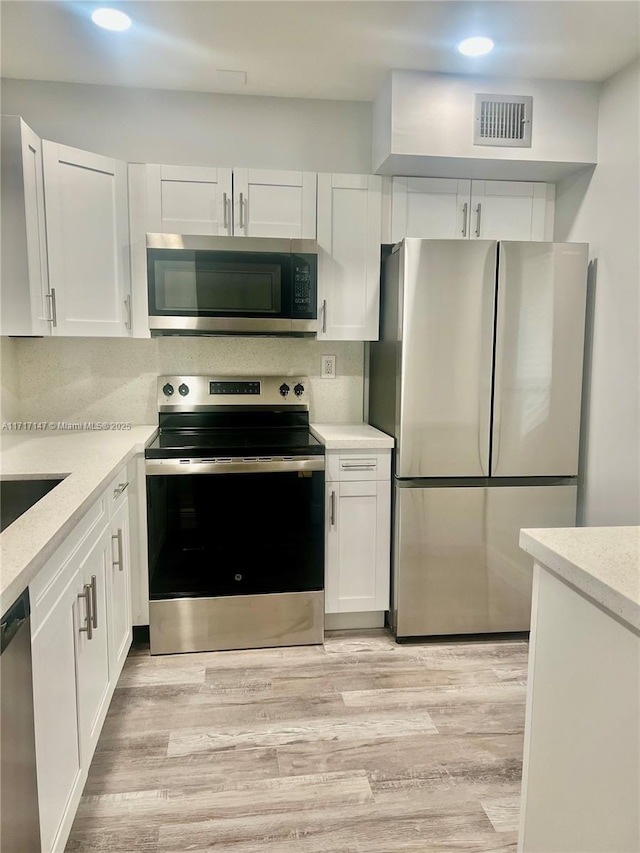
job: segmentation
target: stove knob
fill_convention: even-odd
[[[284,383],[279,387],[279,391],[281,395],[282,396],[286,398],[290,391],[290,387],[285,383]]]
[[[294,386],[294,394],[298,397],[300,397],[304,392],[304,386],[299,383]]]
[[[167,396],[172,396],[174,393],[174,387],[170,383],[166,383],[163,387],[163,393]]]
[[[184,396],[188,395],[189,391],[189,387],[185,384],[183,383],[179,386],[178,390],[180,395],[184,397]]]

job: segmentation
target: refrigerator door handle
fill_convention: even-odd
[[[493,361],[496,293],[496,284],[495,269],[497,261],[497,246],[495,246],[492,256],[493,261],[485,272],[483,286],[482,309],[482,341],[479,361],[480,373],[478,379],[480,392],[478,398],[478,458],[482,476],[491,476],[491,449],[492,410],[491,387],[493,376]]]
[[[499,268],[497,286],[496,313],[496,335],[494,365],[491,440],[490,467],[489,476],[494,476],[498,466],[501,434],[502,406],[502,393],[504,358],[504,343],[505,313],[506,309],[505,302],[506,276],[506,254],[500,246]]]

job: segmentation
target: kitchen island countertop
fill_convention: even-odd
[[[377,449],[391,449],[394,445],[394,438],[366,423],[311,423],[310,428],[311,433],[324,444],[327,450],[356,449],[370,450]]]
[[[640,631],[640,527],[585,527],[581,528],[523,529],[520,535],[520,546],[540,563],[595,603],[634,628]]]
[[[139,452],[156,436],[157,425],[140,425],[124,431],[49,431],[19,430],[1,434],[0,475],[4,480],[65,478],[60,483],[9,526],[0,535],[0,609],[3,613],[32,580],[124,464]]]

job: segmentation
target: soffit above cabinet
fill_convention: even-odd
[[[489,78],[407,71],[393,71],[375,101],[373,111],[373,167],[378,174],[502,180],[557,181],[565,175],[596,164],[599,84],[582,82]],[[530,146],[474,145],[474,100],[479,93],[509,96],[524,96],[533,98]]]

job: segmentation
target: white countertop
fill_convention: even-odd
[[[314,423],[310,425],[310,432],[324,444],[327,450],[342,449],[390,449],[394,447],[394,439],[385,433],[365,423]]]
[[[640,631],[640,527],[587,527],[583,528],[531,529],[521,530],[519,546],[560,578],[568,582],[590,599],[636,629]]]
[[[1,437],[0,476],[4,479],[45,479],[66,475],[64,480],[0,534],[0,612],[4,612],[33,579],[36,574],[126,462],[152,440],[157,431],[157,426],[144,425],[121,431],[72,431],[62,432],[29,430],[3,433]]]

